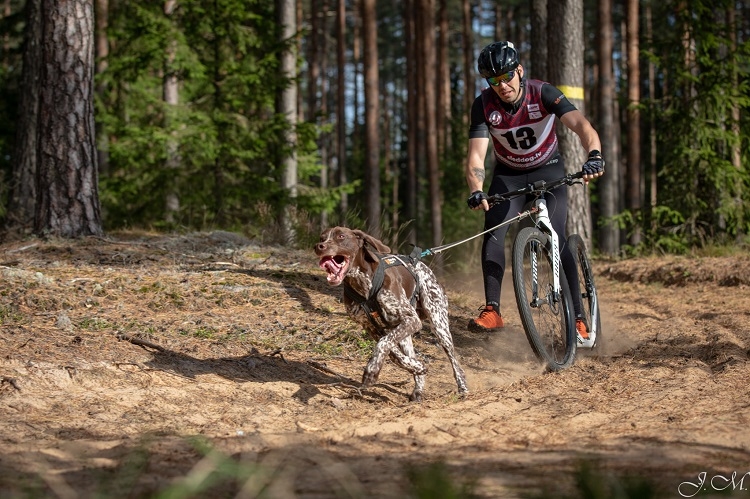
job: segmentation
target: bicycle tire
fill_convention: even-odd
[[[584,318],[590,334],[593,333],[593,345],[589,348],[594,349],[599,345],[602,337],[601,324],[601,317],[599,309],[598,297],[594,281],[593,268],[587,252],[585,244],[582,238],[577,234],[572,234],[567,240],[576,262],[582,301]]]
[[[553,271],[550,238],[536,227],[528,227],[520,230],[514,242],[512,257],[512,273],[518,310],[528,340],[537,358],[546,364],[547,369],[551,371],[559,371],[571,366],[575,359],[577,340],[572,296],[561,264],[559,269],[560,275],[561,293],[558,297],[553,294]],[[536,264],[536,279],[533,274],[532,263],[535,258]],[[534,291],[534,284],[541,293]]]

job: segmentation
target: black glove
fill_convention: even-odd
[[[487,200],[488,198],[486,194],[482,190],[478,190],[473,192],[467,201],[468,206],[473,209],[480,207],[482,203],[482,200]]]
[[[599,174],[604,173],[605,162],[602,157],[601,152],[597,150],[593,150],[589,153],[587,161],[583,164],[582,171],[585,175],[595,175]]]

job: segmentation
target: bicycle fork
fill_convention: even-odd
[[[554,307],[561,302],[560,265],[558,236],[552,226],[545,200],[542,197],[534,201],[534,207],[537,211],[537,215],[535,219],[535,226],[540,227],[549,236],[551,243],[551,251],[553,274],[553,286],[551,300],[550,304],[546,294],[541,298],[538,281],[538,269],[537,252],[531,253],[531,269],[533,278],[532,283],[532,291],[534,299],[530,306],[537,307],[547,303],[552,307]]]

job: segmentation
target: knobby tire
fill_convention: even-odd
[[[601,343],[602,334],[601,327],[601,317],[599,311],[598,298],[594,281],[593,268],[583,240],[578,234],[574,234],[566,238],[576,262],[584,316],[585,320],[590,332],[595,333],[595,338],[592,350]]]
[[[512,272],[518,310],[528,340],[537,358],[546,364],[550,371],[559,371],[572,365],[575,359],[577,340],[576,342],[575,317],[571,293],[561,264],[560,271],[561,296],[555,297],[553,291],[554,278],[550,238],[536,227],[527,227],[520,230],[515,239],[512,255]],[[532,255],[536,255],[538,292],[534,295],[533,287],[534,282],[531,266]]]

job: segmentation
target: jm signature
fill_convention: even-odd
[[[716,491],[733,490],[747,491],[750,484],[750,471],[740,475],[735,471],[729,476],[718,474],[709,477],[708,472],[700,472],[697,476],[697,482],[688,481],[682,482],[678,487],[678,493],[683,497],[692,497],[698,494],[700,491],[710,489]],[[748,478],[748,486],[744,483],[746,478]]]

